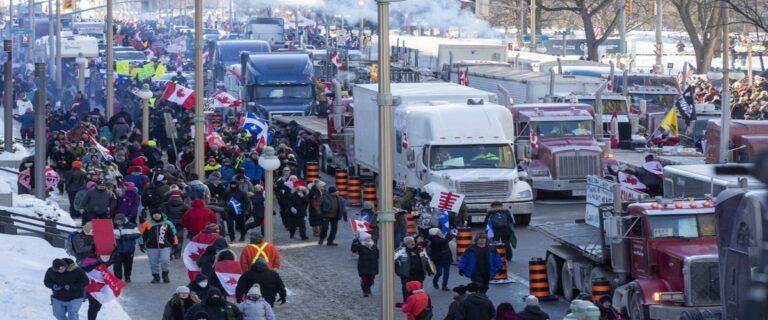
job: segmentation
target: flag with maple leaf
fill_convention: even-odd
[[[642,192],[647,192],[647,187],[644,183],[640,182],[638,178],[634,175],[629,173],[623,172],[619,172],[618,177],[622,187],[623,187]]]
[[[215,239],[221,236],[217,234],[212,234],[200,233],[191,239],[189,243],[184,247],[183,254],[183,261],[186,268],[190,271],[201,271],[201,268],[197,264],[197,262],[205,251],[206,248],[213,243]]]
[[[352,219],[351,218],[350,223],[353,233],[357,234],[359,230],[360,231],[364,231],[368,232],[372,230],[370,223],[364,220],[360,220]]]
[[[189,110],[193,108],[195,103],[195,91],[173,82],[168,82],[166,89],[161,98],[161,100],[166,100],[183,106],[185,109]]]
[[[86,290],[91,296],[102,304],[105,304],[119,297],[122,289],[126,284],[112,273],[106,265],[102,263],[92,270],[86,273],[89,279],[89,283],[86,287]]]
[[[214,101],[214,108],[233,107],[239,107],[243,105],[242,101],[237,99],[230,94],[224,91],[220,91],[213,95]]]
[[[237,284],[242,272],[239,262],[232,260],[223,260],[216,262],[214,267],[214,271],[220,283],[227,293],[229,295],[234,298],[235,296],[235,291]]]

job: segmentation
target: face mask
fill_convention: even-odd
[[[298,196],[301,197],[305,196],[304,195],[302,192],[298,192]]]
[[[202,281],[197,284],[202,288],[206,288],[208,284],[208,281]]]
[[[221,303],[222,299],[223,298],[216,296],[212,296],[214,297],[210,297],[209,301],[215,304]]]

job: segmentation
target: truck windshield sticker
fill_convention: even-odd
[[[458,167],[463,167],[464,165],[464,159],[462,158],[454,158],[452,159],[451,159],[443,161],[443,165],[447,167],[455,166]]]
[[[674,236],[673,229],[674,228],[654,228],[653,230],[653,234],[654,238],[657,238],[670,237]]]

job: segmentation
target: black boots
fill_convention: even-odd
[[[371,293],[371,286],[363,285],[361,283],[361,288],[363,292],[363,297],[369,297],[369,296]]]
[[[152,279],[151,283],[160,283],[160,275],[156,274],[153,274],[153,281]]]
[[[170,283],[170,280],[168,276],[168,272],[163,272],[162,274],[162,278],[164,283]]]

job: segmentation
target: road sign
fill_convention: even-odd
[[[674,67],[674,63],[670,62],[671,63],[667,63],[667,68],[669,69],[673,69]]]
[[[11,28],[11,33],[15,35],[23,35],[21,34],[27,35],[31,35],[32,33],[32,29],[30,28],[13,28],[12,30]]]
[[[537,35],[536,38],[537,41],[549,41],[549,36],[545,35]],[[530,34],[525,34],[527,35],[523,35],[523,41],[528,42],[532,39],[531,38]]]

